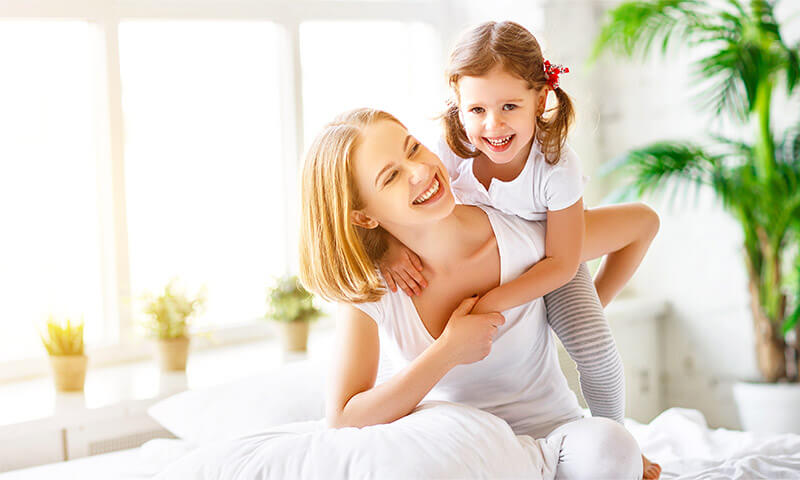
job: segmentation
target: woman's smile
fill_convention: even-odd
[[[425,191],[415,198],[412,203],[415,205],[422,206],[430,204],[435,202],[442,197],[444,192],[443,183],[438,172],[436,172]]]

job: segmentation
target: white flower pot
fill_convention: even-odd
[[[800,383],[759,383],[737,382],[733,387],[733,393],[738,409],[742,427],[745,431],[771,433],[791,433],[800,434]]]

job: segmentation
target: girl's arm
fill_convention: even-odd
[[[516,279],[495,288],[486,293],[475,307],[474,312],[479,313],[494,311],[503,311],[523,304],[551,292],[568,283],[574,276],[581,261],[585,229],[583,203],[581,197],[576,203],[562,210],[548,211],[545,239],[545,257]]]

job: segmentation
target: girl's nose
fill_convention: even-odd
[[[491,130],[498,127],[502,126],[503,122],[502,118],[499,113],[492,111],[488,111],[486,117],[486,124],[485,126],[487,130]]]

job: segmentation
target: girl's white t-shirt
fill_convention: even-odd
[[[505,182],[493,177],[488,190],[478,181],[473,172],[473,158],[464,159],[457,156],[449,147],[444,139],[440,138],[435,150],[447,169],[450,177],[452,190],[459,203],[473,205],[488,205],[509,214],[529,220],[546,220],[547,210],[561,210],[572,205],[583,196],[584,185],[589,179],[583,176],[579,157],[567,143],[562,150],[560,159],[555,166],[547,163],[539,141],[534,139],[528,158],[522,172],[513,180]]]
[[[551,328],[547,322],[544,301],[540,298],[503,312],[506,322],[499,327],[489,355],[481,361],[457,366],[448,372],[426,396],[424,400],[442,400],[468,404],[492,413],[507,421],[516,434],[542,438],[559,425],[582,417],[582,411],[560,368]],[[380,330],[381,364],[378,383],[409,364],[435,341],[422,322],[410,297],[400,290],[394,293],[388,290],[377,302],[354,304],[376,322]],[[500,258],[501,284],[516,278],[544,256],[544,239],[545,227],[542,222],[531,222],[502,213],[489,207],[479,206],[486,212],[496,237]]]

